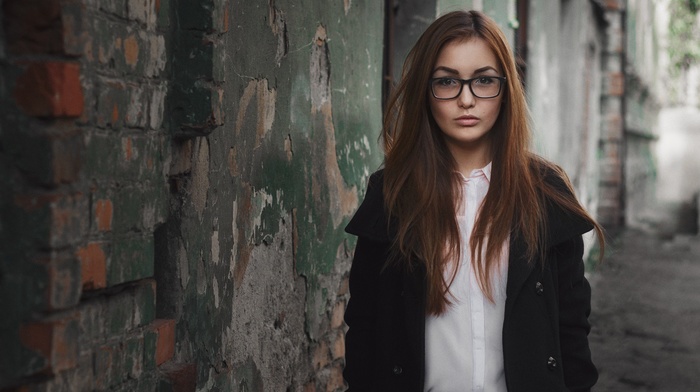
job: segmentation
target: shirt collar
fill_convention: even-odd
[[[492,166],[492,162],[489,162],[485,167],[481,169],[486,177],[489,183],[490,183],[491,179]]]
[[[463,181],[468,181],[469,178],[477,177],[481,175],[482,173],[486,178],[487,180],[490,184],[491,178],[492,166],[492,162],[489,162],[486,166],[480,169],[475,169],[471,172],[469,177],[463,176],[465,175],[460,172],[458,172],[460,175]]]

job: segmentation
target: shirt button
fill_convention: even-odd
[[[537,282],[535,286],[535,290],[538,295],[542,295],[544,291],[544,288],[541,282]]]
[[[403,370],[401,366],[397,365],[396,364],[393,368],[393,372],[395,375],[399,375],[402,374]]]
[[[557,362],[556,359],[550,356],[548,359],[547,364],[548,368],[552,371],[556,370],[557,366]]]

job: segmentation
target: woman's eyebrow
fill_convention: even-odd
[[[493,67],[491,66],[485,66],[480,68],[479,68],[474,71],[473,74],[476,74],[484,72],[491,70],[497,73],[499,72]]]
[[[434,69],[433,73],[434,73],[438,71],[442,71],[455,75],[460,75],[459,71],[455,70],[455,69],[444,66],[438,66]],[[495,72],[498,73],[497,69],[491,66],[484,66],[473,71],[472,74],[473,75],[485,72],[490,70]]]
[[[456,70],[445,66],[439,66],[435,68],[433,72],[434,73],[440,70],[444,71],[451,74],[458,75],[459,75],[459,71]]]

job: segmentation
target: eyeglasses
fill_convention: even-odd
[[[472,94],[478,98],[494,98],[500,94],[503,82],[507,79],[505,77],[489,76],[480,76],[469,79],[463,79],[448,77],[442,77],[430,79],[431,92],[436,99],[443,100],[453,99],[459,96],[462,92],[464,84],[467,84]]]

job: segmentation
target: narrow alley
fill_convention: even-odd
[[[600,392],[653,391],[668,392],[700,391],[700,239],[696,236],[677,236],[672,240],[662,240],[656,235],[628,229],[611,241],[606,259],[591,275],[591,284],[593,288],[593,312],[591,318],[593,328],[590,336],[591,348],[594,360],[599,368],[600,378],[595,391]]]

